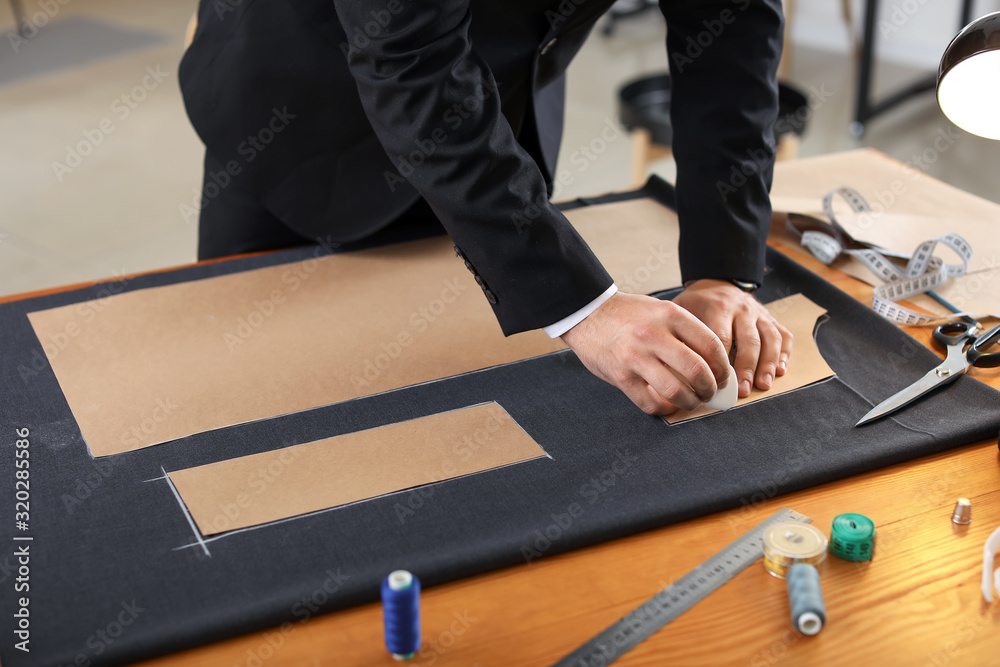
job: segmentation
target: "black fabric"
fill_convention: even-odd
[[[0,658],[5,666],[70,664],[80,656],[94,666],[120,664],[305,619],[319,613],[377,600],[379,580],[400,566],[416,573],[428,586],[714,512],[995,436],[1000,412],[1000,394],[966,376],[890,417],[859,429],[852,426],[872,405],[937,363],[937,357],[866,307],[777,253],[768,252],[769,275],[759,294],[765,302],[799,291],[829,310],[829,320],[817,327],[818,344],[837,378],[706,419],[672,425],[639,412],[622,394],[586,371],[571,352],[566,351],[419,386],[193,436],[94,462],[88,455],[77,426],[25,316],[27,312],[140,289],[300,260],[318,251],[310,247],[166,272],[0,306],[0,423],[3,435],[0,479],[13,480],[15,428],[30,428],[31,480],[30,567],[31,654],[13,649],[15,558],[11,484],[5,481],[0,496],[1,538],[6,545],[0,559]],[[207,544],[211,557],[192,544],[193,532],[168,486],[160,478],[163,473],[495,400],[552,456],[222,537]],[[114,626],[133,604],[141,609],[125,628]],[[659,181],[646,191],[670,193]],[[60,341],[43,341],[54,350]]]
[[[207,148],[270,213],[304,237],[339,243],[357,240],[399,216],[422,195],[441,220],[483,289],[505,334],[544,327],[580,309],[607,289],[612,279],[548,196],[555,185],[599,157],[605,137],[595,136],[578,154],[574,166],[555,173],[562,123],[564,71],[612,0],[589,2],[562,0],[441,0],[431,3],[361,0],[247,1],[228,5],[201,0],[197,32],[180,65],[178,76],[189,118]],[[781,50],[782,21],[780,0],[660,0],[669,28],[667,47],[673,85],[672,106],[679,188],[680,246],[684,279],[731,278],[760,282],[771,212],[768,196],[774,153],[772,130],[778,110],[776,72]]]

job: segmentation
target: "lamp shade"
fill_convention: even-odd
[[[996,12],[977,19],[964,28],[952,41],[943,54],[939,68],[937,83],[937,97],[939,105],[946,116],[956,125],[971,133],[991,139],[1000,139],[1000,12]]]

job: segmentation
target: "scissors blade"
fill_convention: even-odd
[[[903,407],[937,387],[955,380],[965,368],[954,369],[946,362],[927,373],[919,380],[880,403],[865,415],[855,426],[859,426],[887,415]]]

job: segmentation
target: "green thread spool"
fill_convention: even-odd
[[[866,516],[854,513],[847,513],[836,516],[832,523],[829,550],[835,556],[844,560],[858,562],[871,560],[873,556],[874,540],[876,533],[874,523]]]

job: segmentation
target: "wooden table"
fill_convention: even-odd
[[[754,667],[777,665],[895,665],[934,666],[1000,664],[1000,603],[986,606],[979,591],[983,542],[1000,523],[1000,463],[995,439],[776,498],[764,487],[741,508],[426,590],[422,600],[423,649],[409,665],[480,667],[551,664],[783,506],[805,513],[828,535],[832,518],[847,511],[868,515],[878,527],[874,561],[853,564],[829,556],[821,571],[828,622],[820,634],[807,638],[792,630],[784,582],[771,576],[757,563],[614,664],[619,665],[747,665]],[[396,665],[383,646],[380,605],[373,604],[286,624],[281,627],[143,663],[145,667]],[[827,267],[773,236],[771,244],[864,302],[871,303],[871,287]],[[972,500],[972,525],[956,526],[949,519],[957,497]],[[1000,372],[972,371],[981,380],[1000,389]],[[907,330],[928,345],[930,329]]]

